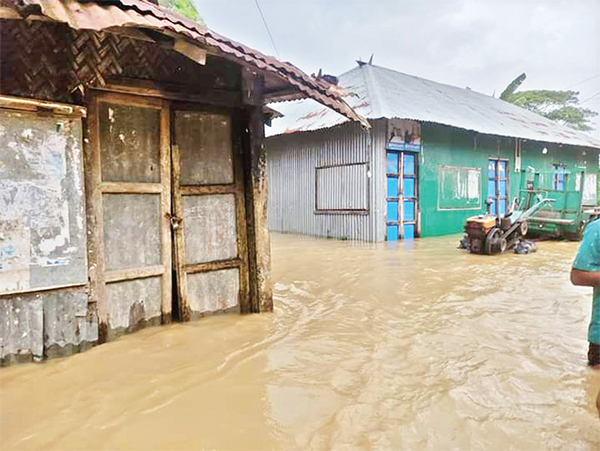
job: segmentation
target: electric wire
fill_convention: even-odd
[[[566,90],[567,90],[573,87],[577,86],[586,82],[594,79],[598,77],[600,77],[600,73],[598,73],[598,74],[573,84],[563,89]]]
[[[256,5],[263,22],[270,39],[274,49],[277,55],[278,59],[282,59],[281,58],[272,35],[264,16],[260,6],[258,0],[255,0]]]

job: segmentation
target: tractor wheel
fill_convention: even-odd
[[[485,238],[485,254],[492,255],[494,251],[498,246],[498,240],[499,242],[502,235],[502,231],[498,228],[492,228]],[[506,248],[506,241],[505,246]]]
[[[528,231],[528,222],[526,221],[524,221],[519,225],[521,236],[524,237],[527,235]]]

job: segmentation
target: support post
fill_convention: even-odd
[[[243,69],[242,77],[243,85],[242,94],[246,112],[247,125],[244,136],[244,161],[246,181],[245,189],[246,197],[246,210],[248,241],[251,311],[255,313],[273,311],[273,291],[271,275],[271,263],[270,238],[267,223],[267,165],[266,150],[264,142],[264,119],[262,110],[265,87],[264,78],[248,69]]]

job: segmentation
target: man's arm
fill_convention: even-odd
[[[571,281],[574,285],[583,286],[595,287],[600,286],[600,271],[585,271],[572,268],[571,273]]]

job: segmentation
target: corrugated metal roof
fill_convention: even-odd
[[[386,118],[407,119],[441,124],[492,135],[514,137],[545,142],[575,145],[600,148],[600,141],[584,133],[572,129],[504,101],[473,91],[439,83],[369,64],[357,67],[339,76],[339,85],[347,90],[345,100],[358,114],[369,119]],[[274,121],[274,128],[284,133],[322,129],[331,127],[345,121],[343,117],[328,109],[304,101],[288,108],[279,108],[284,114],[284,118]]]
[[[302,97],[311,98],[352,120],[359,121],[368,127],[368,123],[353,111],[335,91],[330,89],[330,85],[307,75],[291,63],[283,62],[259,52],[221,35],[176,13],[164,9],[149,1],[139,0],[80,1],[76,0],[13,0],[14,8],[25,3],[25,6],[38,5],[43,15],[55,21],[68,23],[70,27],[77,29],[102,30],[117,27],[138,27],[159,30],[168,30],[191,39],[220,53],[229,55],[259,70],[276,76],[287,84],[297,88]]]

